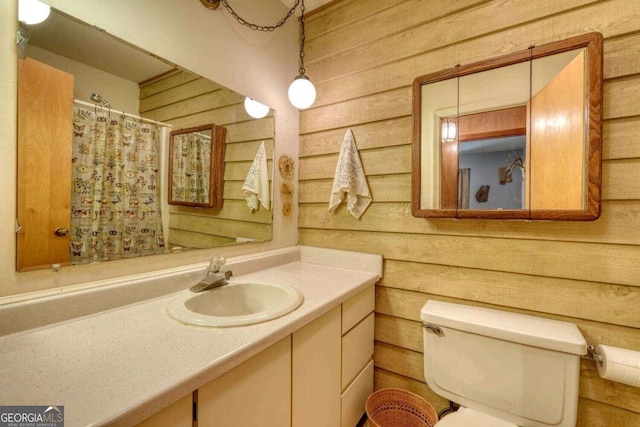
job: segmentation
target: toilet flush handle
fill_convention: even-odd
[[[429,330],[435,334],[436,335],[440,337],[444,336],[444,332],[443,332],[442,328],[437,325],[424,322],[423,325],[424,328]]]

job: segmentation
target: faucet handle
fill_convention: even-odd
[[[226,259],[223,256],[219,255],[214,255],[211,260],[210,263],[209,267],[209,271],[217,274],[226,263]]]

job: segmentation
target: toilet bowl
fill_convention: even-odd
[[[424,327],[424,375],[428,385],[435,393],[462,406],[457,412],[446,416],[437,423],[437,427],[515,427],[574,427],[577,419],[578,392],[580,369],[580,356],[587,353],[586,342],[577,327],[571,323],[472,306],[453,304],[430,300],[422,307],[421,316]]]

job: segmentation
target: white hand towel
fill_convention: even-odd
[[[351,129],[348,129],[344,137],[336,167],[331,196],[329,204],[329,212],[333,213],[337,207],[347,194],[347,211],[356,218],[359,218],[370,204],[372,199],[356,145]]]
[[[268,169],[264,141],[263,141],[258,149],[253,162],[242,187],[247,204],[252,212],[258,209],[260,203],[265,209],[270,210],[270,195]]]

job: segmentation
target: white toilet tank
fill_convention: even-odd
[[[422,307],[421,318],[424,324],[424,374],[429,387],[438,394],[461,405],[522,426],[576,426],[578,394],[580,368],[580,355],[587,354],[587,344],[577,327],[571,323],[471,306],[453,304],[430,300]]]

